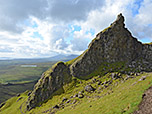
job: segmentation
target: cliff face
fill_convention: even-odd
[[[43,101],[47,100],[53,93],[54,92],[59,89],[63,87],[62,86],[66,83],[70,82],[72,77],[70,74],[70,71],[68,67],[62,62],[59,62],[57,63],[49,70],[44,73],[41,78],[37,83],[34,88],[34,89],[30,95],[28,99],[27,108],[29,110],[37,106]]]
[[[77,77],[89,75],[92,72],[104,62],[108,62],[109,63],[123,61],[128,64],[132,62],[133,61],[137,61],[142,58],[143,61],[148,61],[146,62],[152,63],[152,45],[145,45],[138,41],[137,40],[137,39],[133,37],[129,31],[125,28],[124,19],[124,18],[121,13],[117,18],[115,22],[110,25],[111,26],[96,35],[96,37],[90,44],[87,51],[83,54],[79,60],[74,62],[70,67],[72,74],[72,75]]]
[[[45,72],[37,84],[36,84],[34,89],[30,96],[27,104],[27,108],[28,110],[35,107],[36,106],[43,101],[47,100],[55,91],[62,87],[65,83],[70,83],[71,79],[72,76],[80,78],[80,77],[84,77],[88,75],[94,71],[103,63],[107,63],[124,62],[125,64],[125,68],[133,69],[132,70],[132,72],[148,71],[152,71],[152,44],[143,44],[133,37],[129,31],[125,28],[124,19],[124,18],[121,13],[117,18],[115,22],[113,23],[106,29],[97,34],[95,39],[91,42],[86,51],[77,59],[75,59],[73,63],[69,65],[65,65],[63,62],[57,63],[55,67],[51,68],[53,69]]]

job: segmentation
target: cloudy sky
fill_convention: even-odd
[[[152,42],[152,15],[151,11],[152,5],[152,0],[90,0],[0,0],[0,57],[26,58],[37,57],[48,57],[59,54],[79,54],[83,52],[87,47],[89,43],[95,36],[99,32],[110,25],[116,18],[116,17],[121,11],[125,17],[125,22],[126,26],[132,33],[134,37],[143,42]]]

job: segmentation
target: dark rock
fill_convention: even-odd
[[[91,85],[87,85],[87,87],[86,85],[84,89],[86,90],[84,91],[91,92],[95,91],[95,87],[94,89]]]
[[[64,102],[68,99],[66,98],[64,98],[63,97],[62,102]]]
[[[85,96],[82,94],[78,94],[78,98],[83,98]]]
[[[121,78],[121,75],[118,73],[111,73],[111,78],[114,80]]]
[[[73,98],[73,96],[70,96],[70,98]]]
[[[5,104],[5,102],[0,104],[0,108],[2,108]]]
[[[139,73],[135,73],[135,76],[139,76],[141,74]]]
[[[51,107],[54,109],[58,109],[61,108],[57,105],[53,106],[55,107]]]
[[[28,95],[29,97],[32,92],[28,92],[27,96]]]
[[[82,90],[81,93],[84,93],[84,90]]]
[[[95,77],[94,79],[93,77],[92,82],[95,83],[96,81]]]
[[[75,104],[77,101],[75,98],[72,103],[73,104]]]
[[[145,92],[142,96],[142,100],[146,95]]]
[[[73,97],[76,98],[74,97],[78,97],[78,94],[75,94]]]
[[[98,81],[97,84],[100,85],[101,85],[101,81]]]
[[[18,97],[21,95],[19,94],[15,95]]]
[[[65,103],[70,103],[71,101],[72,100],[67,100],[68,101]]]
[[[112,81],[105,81],[104,84],[108,84]]]
[[[17,102],[21,100],[23,97],[20,97],[17,101]]]
[[[59,104],[59,107],[63,109],[65,106],[63,102]]]
[[[107,88],[108,86],[109,85],[104,85],[104,88]]]
[[[104,86],[104,83],[101,83],[101,86]]]

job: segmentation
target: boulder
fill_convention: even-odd
[[[138,80],[141,81],[142,81],[146,79],[147,77],[148,76],[143,76]]]
[[[61,108],[57,105],[56,105],[51,108],[55,109],[57,109]]]
[[[92,92],[95,91],[95,87],[94,89],[91,85],[86,85],[84,89],[84,90],[88,92]]]

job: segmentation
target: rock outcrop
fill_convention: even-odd
[[[137,41],[137,39],[133,37],[129,31],[125,27],[124,20],[124,16],[123,18],[122,14],[119,14],[115,22],[110,25],[110,27],[109,27],[97,34],[95,39],[90,43],[87,51],[76,61],[70,66],[71,71],[73,76],[78,77],[86,76],[93,72],[96,69],[104,62],[111,63],[115,62],[119,62],[121,61],[126,63],[126,65],[132,63],[130,62],[135,61],[135,63],[140,60],[143,60],[140,62],[150,63],[151,66],[152,62],[152,45],[147,45],[140,43],[142,42]]]
[[[109,64],[117,62],[121,62],[125,63],[125,68],[128,69],[134,70],[134,72],[147,71],[152,71],[152,44],[143,44],[136,39],[131,34],[125,26],[124,21],[124,17],[120,14],[119,14],[115,22],[112,23],[109,27],[97,34],[95,39],[90,43],[87,50],[81,55],[76,59],[74,59],[72,63],[68,64],[66,64],[62,62],[57,63],[53,68],[47,71],[43,74],[41,78],[35,86],[33,91],[30,95],[28,99],[27,105],[27,109],[29,110],[37,106],[42,102],[46,100],[56,91],[61,88],[62,88],[65,83],[69,83],[71,80],[72,76],[80,78],[80,77],[84,77],[88,75],[93,72],[100,67],[100,65],[107,63]],[[125,70],[124,67],[123,70]]]
[[[39,105],[40,105],[41,102],[47,100],[53,93],[54,92],[61,88],[62,88],[62,86],[66,83],[70,82],[72,77],[71,77],[69,68],[62,62],[59,62],[56,64],[49,70],[44,73],[41,78],[37,83],[34,88],[34,89],[30,95],[28,99],[27,108],[29,110]]]

